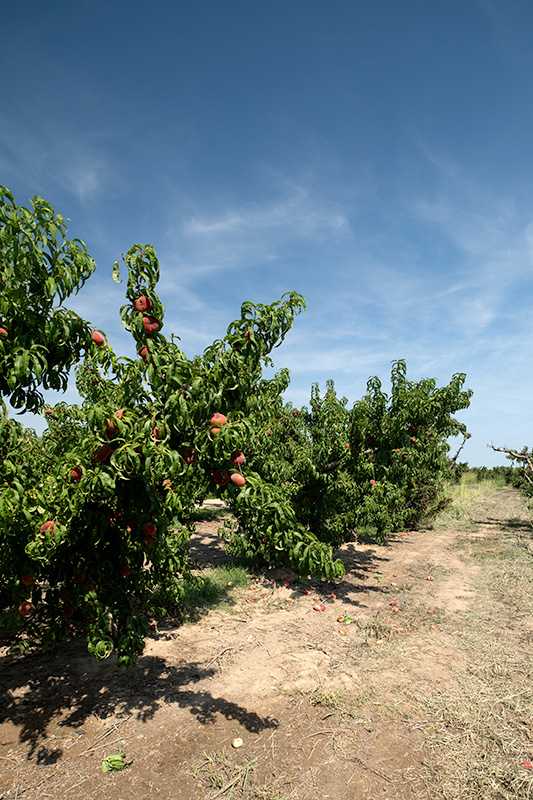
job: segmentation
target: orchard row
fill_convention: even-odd
[[[243,303],[240,317],[229,325],[226,336],[192,359],[184,355],[173,337],[164,336],[164,307],[158,295],[159,265],[153,247],[134,245],[123,260],[128,277],[121,319],[136,342],[137,359],[116,356],[104,335],[62,305],[91,275],[95,265],[81,242],[68,242],[64,220],[38,197],[30,209],[18,208],[6,188],[1,190],[0,393],[16,407],[42,412],[48,425],[41,438],[1,413],[0,620],[9,642],[55,644],[75,629],[84,628],[90,652],[103,659],[115,651],[120,666],[132,665],[143,649],[148,619],[180,609],[186,586],[200,579],[190,570],[189,542],[198,505],[209,496],[223,497],[235,519],[226,531],[229,551],[268,568],[288,564],[301,573],[332,581],[341,580],[345,570],[334,551],[356,536],[383,541],[390,532],[423,524],[446,504],[445,488],[450,469],[448,437],[469,434],[453,415],[468,406],[471,393],[463,388],[465,375],[455,374],[447,386],[437,387],[434,380],[408,381],[404,361],[393,363],[390,393],[385,393],[378,378],[369,379],[365,396],[350,407],[329,381],[324,395],[313,385],[309,407],[296,409],[282,399],[290,377],[284,368],[267,380],[262,375],[272,349],[281,343],[306,302],[293,291],[270,305]],[[66,388],[70,367],[74,366],[81,405],[44,406],[41,388]]]

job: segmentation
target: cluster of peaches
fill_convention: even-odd
[[[152,301],[144,295],[142,295],[136,299],[133,304],[135,311],[143,315],[143,326],[147,335],[151,335],[157,332],[160,327],[159,321],[153,316],[149,314],[152,308]],[[103,335],[98,331],[94,331],[92,337],[94,344],[100,347],[104,345],[105,339]],[[142,356],[144,361],[146,356]],[[145,354],[146,352],[146,348],[144,348]]]

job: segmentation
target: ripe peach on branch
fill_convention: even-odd
[[[94,461],[99,462],[103,462],[107,460],[113,451],[110,445],[104,444],[95,450],[92,457]]]
[[[230,479],[229,473],[225,470],[221,472],[219,470],[215,470],[213,474],[213,479],[217,485],[224,486],[228,484]]]
[[[242,450],[236,449],[238,450],[233,451],[230,457],[231,463],[237,466],[242,466],[245,462],[245,456]]]
[[[53,521],[46,521],[40,528],[40,533],[46,533],[49,529],[53,536],[55,533],[55,524],[57,524]]]
[[[147,335],[151,335],[157,332],[160,328],[160,324],[156,318],[150,315],[145,315],[147,316],[143,316],[143,326],[145,331]]]
[[[117,434],[119,429],[114,419],[110,419],[107,424],[105,431],[105,436],[109,439],[114,438]],[[119,408],[119,410],[115,412],[114,417],[117,419],[122,419],[123,414],[123,410]]]
[[[149,298],[144,295],[142,295],[135,300],[133,304],[135,311],[142,313],[149,312],[152,308],[152,302]]]
[[[182,454],[183,460],[184,458],[185,463],[189,465],[195,463],[198,459],[198,454],[194,448],[187,448]]]

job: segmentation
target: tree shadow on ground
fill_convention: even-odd
[[[529,533],[531,535],[533,532],[533,521],[530,519],[522,519],[515,517],[504,520],[499,520],[489,517],[485,523],[489,525],[497,525],[504,529],[508,529],[512,531],[520,531]]]
[[[0,723],[10,723],[18,728],[20,741],[28,745],[27,758],[39,764],[57,763],[64,754],[55,741],[53,747],[48,742],[52,729],[59,725],[76,730],[81,729],[90,717],[123,719],[133,717],[144,722],[153,718],[161,704],[175,704],[186,709],[202,724],[212,724],[218,715],[237,721],[251,733],[279,726],[276,719],[259,715],[236,703],[214,697],[206,690],[194,691],[192,685],[215,674],[214,669],[191,662],[178,667],[169,664],[162,658],[151,655],[140,658],[136,667],[126,671],[118,670],[111,659],[100,663],[86,652],[84,643],[73,641],[52,652],[5,658],[0,675]]]
[[[378,554],[375,548],[369,548],[365,550],[358,548],[353,543],[346,543],[334,556],[343,560],[347,575],[350,574],[354,580],[358,580],[358,577],[368,577],[369,574],[374,573],[379,575],[380,568],[390,561],[387,551],[386,546],[382,546]]]

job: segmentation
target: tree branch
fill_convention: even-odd
[[[491,444],[490,447],[495,451],[506,453],[511,460],[519,462],[524,470],[524,478],[533,486],[533,478],[527,473],[529,472],[533,476],[533,453],[529,453],[525,447],[523,451],[519,452],[506,447],[497,447]]]

